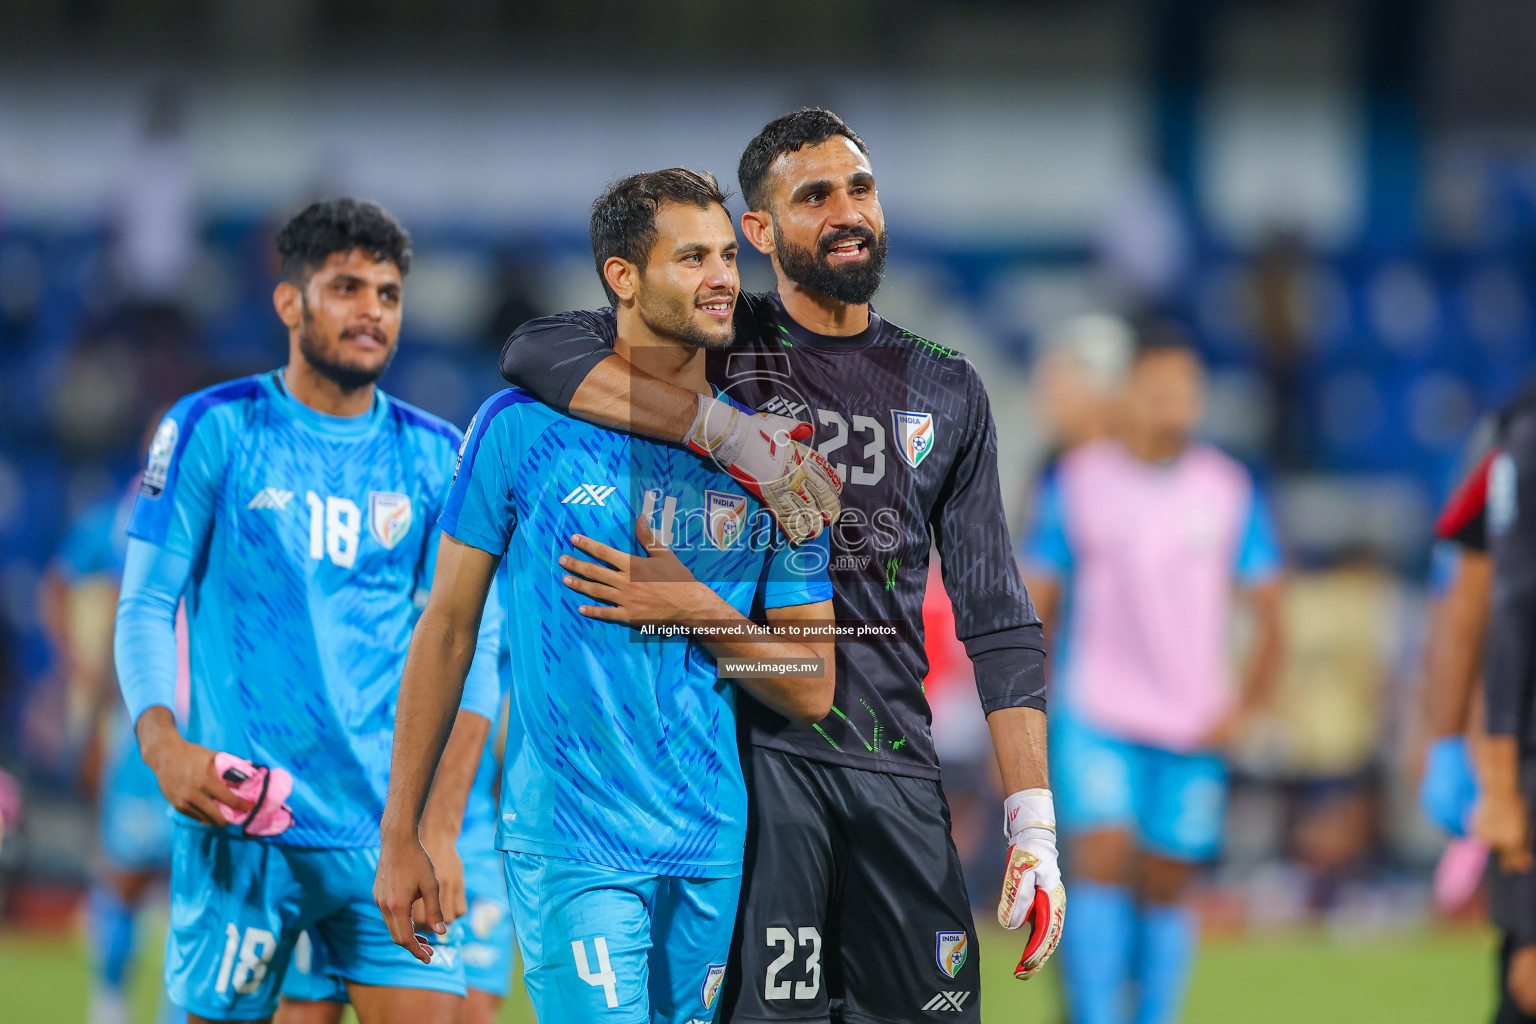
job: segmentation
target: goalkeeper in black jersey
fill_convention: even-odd
[[[729,403],[670,387],[635,370],[612,351],[613,311],[570,313],[528,322],[510,337],[501,360],[506,379],[571,415],[686,444],[735,473],[749,450],[757,462],[801,439],[808,443],[786,475],[828,466],[841,480],[842,515],[830,528],[834,604],[840,627],[893,626],[897,636],[840,637],[833,714],[811,727],[796,726],[744,694],[739,698],[752,811],[740,908],[721,1021],[979,1021],[977,942],[930,733],[921,609],[931,542],[936,545],[959,636],[970,655],[1005,786],[1005,834],[1011,850],[998,913],[1006,927],[1029,926],[1018,977],[1037,973],[1058,939],[1065,911],[1047,778],[1043,633],[1011,555],[997,477],[995,431],[985,388],[968,359],[887,322],[869,307],[886,259],[886,232],[868,151],[855,132],[829,111],[803,110],[770,122],[747,146],[739,167],[747,241],[772,258],[779,285],[773,293],[740,296],[734,346],[711,354],[710,379],[726,396],[760,411],[752,417]],[[812,525],[797,531],[792,514],[779,516],[792,537],[818,532],[826,492],[796,485]]]

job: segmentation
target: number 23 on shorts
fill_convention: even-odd
[[[765,933],[766,944],[770,949],[779,948],[780,954],[767,965],[764,986],[764,1000],[794,999],[799,1000],[815,999],[820,994],[821,978],[821,956],[822,940],[818,929],[810,926],[799,927],[797,933],[785,927],[767,927]],[[800,981],[780,977],[781,973],[797,959],[797,938],[799,948],[809,949],[804,956],[807,979]]]

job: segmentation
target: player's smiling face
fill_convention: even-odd
[[[696,347],[725,347],[734,339],[732,318],[740,287],[737,265],[738,243],[729,214],[718,203],[699,208],[685,203],[664,203],[655,215],[656,238],[643,272],[639,275],[635,295],[637,310],[644,324],[656,333]]]
[[[771,168],[772,251],[786,277],[805,288],[849,304],[867,303],[879,286],[886,256],[886,233],[871,162],[850,139],[840,135],[777,157]]]
[[[299,296],[299,324],[288,323],[291,329],[297,326],[300,352],[306,361],[348,391],[374,382],[385,372],[395,352],[401,322],[402,278],[398,267],[390,260],[380,261],[358,249],[333,254],[309,277]]]

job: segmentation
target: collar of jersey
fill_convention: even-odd
[[[275,407],[297,423],[322,434],[340,439],[357,439],[371,433],[382,420],[386,412],[386,398],[382,390],[375,387],[372,409],[358,416],[346,417],[327,414],[311,408],[292,396],[283,380],[283,371],[280,369],[264,376],[261,381],[269,393]]]
[[[811,331],[800,324],[788,313],[777,290],[769,293],[775,321],[790,337],[794,344],[838,350],[855,349],[866,347],[875,341],[884,325],[884,321],[871,305],[869,311],[869,321],[865,329],[857,334],[842,336],[826,335]]]

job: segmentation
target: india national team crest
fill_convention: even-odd
[[[968,937],[966,931],[938,931],[936,935],[936,958],[939,968],[950,978],[954,978],[965,963],[968,955]]]
[[[705,490],[705,509],[710,539],[717,549],[727,550],[741,534],[746,518],[747,496],[712,490]]]
[[[898,450],[902,458],[915,470],[933,449],[936,430],[932,414],[893,410],[892,414]]]
[[[384,547],[392,549],[409,531],[413,521],[413,511],[410,497],[400,493],[371,491],[369,495],[369,528],[372,535]]]
[[[701,994],[701,998],[705,1009],[710,1009],[720,990],[725,975],[726,965],[722,964],[710,964],[708,968]]]

